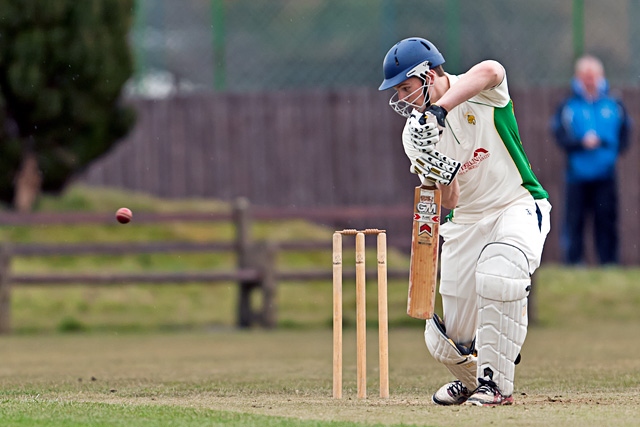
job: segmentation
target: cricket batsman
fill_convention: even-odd
[[[443,309],[442,319],[435,315],[426,321],[425,340],[429,352],[450,371],[454,379],[433,394],[432,401],[440,405],[457,405],[462,404],[482,406],[507,405],[513,403],[515,365],[526,336],[528,324],[527,300],[531,287],[530,277],[540,264],[544,243],[550,228],[550,205],[547,194],[533,172],[522,145],[508,89],[506,71],[500,63],[490,60],[480,62],[461,75],[447,74],[442,67],[446,60],[433,43],[422,38],[412,37],[399,42],[390,49],[383,60],[384,80],[378,89],[395,91],[389,102],[392,108],[407,119],[402,135],[404,149],[411,162],[411,171],[421,178],[422,183],[435,183],[442,194],[442,206],[451,210],[439,231],[442,238],[440,291]]]

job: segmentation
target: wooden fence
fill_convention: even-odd
[[[400,145],[400,133],[404,121],[387,106],[388,94],[366,88],[338,91],[320,91],[176,96],[161,100],[131,100],[138,113],[138,122],[132,133],[109,153],[94,163],[79,180],[91,185],[118,187],[171,198],[204,197],[228,201],[244,196],[260,207],[299,208],[308,209],[332,207],[371,206],[369,211],[348,219],[339,226],[357,228],[371,224],[368,218],[378,206],[391,206],[409,210],[417,178],[408,172],[409,164]],[[549,130],[549,119],[567,91],[554,88],[511,89],[524,145],[535,172],[548,191],[553,205],[551,230],[544,255],[545,261],[560,261],[559,233],[563,211],[563,179],[564,155],[556,146]],[[622,263],[640,265],[640,248],[636,240],[640,232],[640,149],[635,130],[631,149],[621,160],[619,174],[621,200],[620,221]],[[622,97],[636,125],[640,127],[640,88],[628,88],[621,91]],[[407,219],[387,219],[375,226],[389,230],[389,236],[409,236],[412,223]]]
[[[14,244],[4,243],[0,245],[0,335],[11,332],[11,294],[13,286],[41,286],[78,284],[88,286],[103,286],[129,284],[158,283],[175,284],[196,283],[217,284],[236,282],[238,286],[237,317],[236,324],[240,327],[248,327],[258,324],[269,329],[277,325],[277,283],[289,281],[332,280],[332,271],[329,254],[327,268],[312,270],[281,271],[277,269],[277,255],[282,251],[331,250],[332,240],[320,241],[280,241],[273,239],[266,241],[255,241],[251,232],[253,220],[280,220],[288,218],[314,218],[319,221],[334,220],[352,214],[362,214],[362,209],[317,209],[312,212],[295,209],[252,209],[245,198],[236,200],[232,212],[212,214],[207,213],[179,214],[136,214],[136,223],[146,223],[180,221],[231,221],[236,231],[234,242],[193,242],[91,243],[61,244],[30,243]],[[105,255],[151,253],[164,253],[168,252],[195,253],[234,252],[236,260],[236,268],[231,270],[121,273],[108,272],[66,274],[53,272],[44,274],[11,273],[11,259],[17,257],[73,255]],[[46,213],[25,215],[0,212],[0,225],[30,225],[94,223],[114,223],[113,215],[99,215],[88,213]],[[388,269],[388,277],[408,279],[408,269]],[[386,208],[380,208],[378,215],[398,216],[407,214]],[[255,291],[261,293],[260,307],[254,307],[252,295]],[[355,278],[355,267],[344,271],[344,278]],[[372,270],[366,273],[373,278],[376,271]]]

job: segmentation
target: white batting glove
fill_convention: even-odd
[[[411,140],[415,148],[420,151],[425,152],[430,151],[435,144],[440,140],[440,131],[434,116],[434,120],[427,121],[425,115],[413,112],[409,119],[409,128]]]
[[[410,168],[411,173],[417,174],[423,178],[430,181],[446,185],[450,185],[460,169],[461,163],[442,154],[433,149],[420,156],[415,159]]]

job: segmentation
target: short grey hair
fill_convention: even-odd
[[[576,74],[588,68],[596,69],[600,74],[604,76],[604,67],[602,61],[598,58],[592,55],[584,55],[576,60],[575,66],[575,70]]]

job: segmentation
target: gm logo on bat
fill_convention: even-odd
[[[437,213],[437,205],[434,203],[421,203],[423,202],[416,204],[416,209],[418,213],[432,215]]]

